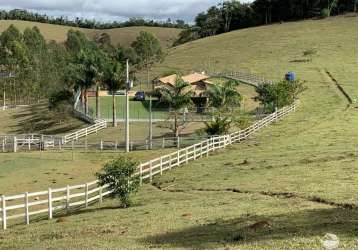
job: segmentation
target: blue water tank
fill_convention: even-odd
[[[286,72],[285,79],[287,81],[295,81],[296,79],[296,74],[293,72],[288,72],[287,74]]]

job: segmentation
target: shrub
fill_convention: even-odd
[[[325,8],[321,10],[321,16],[322,18],[326,18],[330,16],[330,10],[327,8]]]
[[[226,117],[216,116],[213,121],[204,123],[206,124],[205,132],[209,135],[223,135],[228,134],[229,131],[231,127],[232,121],[229,117]]]
[[[131,204],[130,196],[138,191],[139,185],[139,177],[134,175],[137,169],[138,164],[137,162],[127,158],[122,157],[118,159],[106,164],[101,172],[96,173],[100,185],[104,185],[108,184],[110,190],[114,190],[111,194],[111,198],[119,198],[124,208],[129,207]]]
[[[255,99],[264,105],[265,111],[272,112],[277,108],[281,108],[285,106],[291,105],[297,97],[305,88],[302,82],[297,80],[295,81],[288,81],[282,80],[284,81],[277,82],[272,84],[268,83],[261,84],[256,90],[258,95]]]

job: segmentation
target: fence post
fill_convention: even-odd
[[[103,151],[103,140],[101,140],[100,143],[100,150]]]
[[[66,208],[67,212],[69,212],[70,204],[70,187],[71,186],[67,185],[66,190]]]
[[[2,140],[2,152],[5,153],[5,140]]]
[[[187,165],[189,161],[188,156],[188,148],[185,149],[185,155],[186,163]]]
[[[30,222],[29,217],[29,213],[28,198],[28,193],[27,191],[24,195],[24,204],[25,208],[24,206],[25,210],[25,221],[26,225],[29,225]]]
[[[177,140],[177,148],[180,149],[180,137],[178,135]]]
[[[149,150],[149,144],[147,139],[145,143],[146,145],[146,150]]]
[[[13,141],[14,153],[18,152],[17,151],[17,139],[15,136],[13,139],[14,143]]]
[[[169,158],[169,169],[172,169],[172,156],[170,153]]]
[[[178,150],[177,153],[177,166],[180,166],[180,150]]]
[[[50,221],[53,217],[52,210],[52,191],[50,187],[48,190],[48,218]]]
[[[103,193],[102,195],[103,191],[103,187],[101,186],[99,189],[99,203],[102,204],[103,200]]]
[[[142,186],[143,182],[143,177],[142,179],[143,171],[143,166],[141,162],[140,165],[140,186]]]
[[[194,145],[194,159],[195,161],[197,156],[196,151],[196,145]]]
[[[210,145],[210,139],[209,139],[205,142],[207,142],[206,153],[206,157],[210,156],[209,155]]]
[[[131,141],[130,144],[130,151],[133,151],[134,145],[133,141]]]
[[[200,158],[204,157],[203,156],[203,142],[201,142],[200,149]]]
[[[1,196],[2,202],[2,228],[5,230],[7,227],[7,220],[6,216],[7,218],[6,211],[6,204],[5,195],[3,195]]]
[[[117,152],[118,148],[118,143],[116,139],[115,144],[115,149]]]
[[[163,157],[160,157],[160,174],[163,175]]]
[[[152,159],[150,162],[150,182],[152,182]]]
[[[28,142],[28,150],[31,151],[31,139],[29,137]]]
[[[85,208],[88,208],[88,183],[86,183],[85,186]]]
[[[162,147],[164,150],[165,146],[165,137],[163,137],[162,142]]]
[[[275,111],[275,120],[277,123],[278,119],[278,109],[276,106]]]

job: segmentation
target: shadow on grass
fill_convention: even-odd
[[[63,118],[63,124],[60,124],[58,117],[60,117],[54,113],[49,111],[47,106],[44,102],[40,104],[32,105],[25,108],[22,112],[12,115],[12,119],[20,121],[17,124],[11,127],[12,133],[21,134],[30,133],[55,134],[61,134],[66,133],[73,130],[81,128],[82,126],[81,122],[75,122],[71,121],[71,114]]]
[[[335,208],[331,209],[322,209],[308,210],[300,212],[294,212],[291,214],[281,214],[268,218],[246,215],[236,219],[228,220],[223,220],[219,219],[207,224],[190,227],[180,230],[163,234],[148,237],[141,239],[141,243],[145,244],[160,245],[161,247],[195,249],[208,249],[218,244],[229,245],[238,245],[248,243],[255,243],[266,240],[290,240],[290,238],[319,236],[322,237],[327,233],[333,233],[338,235],[338,237],[349,237],[354,238],[358,233],[358,222],[356,219],[358,215],[358,211],[346,210]],[[257,228],[256,231],[249,226],[257,222],[267,220],[273,225],[270,227]]]

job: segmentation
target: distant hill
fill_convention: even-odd
[[[108,33],[111,37],[113,45],[120,44],[124,46],[129,46],[136,38],[141,31],[147,31],[153,33],[161,42],[162,46],[166,48],[171,46],[177,37],[181,30],[173,28],[151,27],[130,27],[120,28],[101,30],[91,29],[77,28],[66,26],[57,25],[41,23],[24,21],[12,20],[0,20],[0,32],[4,31],[10,24],[14,24],[16,27],[22,31],[27,27],[32,27],[37,26],[41,31],[44,36],[47,40],[54,40],[57,42],[64,42],[66,38],[67,32],[71,29],[80,30],[86,34],[90,39],[101,33]]]

